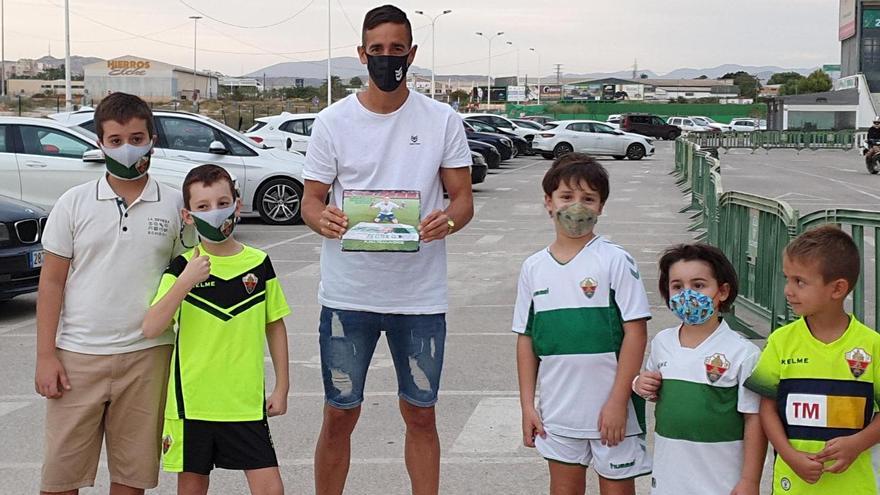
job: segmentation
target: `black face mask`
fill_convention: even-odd
[[[381,91],[387,92],[391,92],[395,90],[405,81],[408,68],[408,60],[409,54],[397,56],[387,55],[371,55],[367,54],[367,64],[369,75],[372,80]]]

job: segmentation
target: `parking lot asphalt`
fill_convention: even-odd
[[[522,447],[514,350],[515,337],[509,329],[521,261],[553,241],[553,227],[542,205],[541,179],[551,162],[538,157],[523,157],[506,162],[501,170],[491,171],[485,183],[475,186],[476,217],[472,223],[448,240],[450,304],[445,364],[437,413],[442,452],[441,492],[447,494],[545,494],[549,485],[546,464],[534,450]],[[292,384],[287,415],[270,421],[287,493],[313,494],[312,455],[321,420],[323,399],[318,352],[317,328],[319,307],[316,299],[320,238],[304,226],[270,227],[249,220],[235,230],[239,240],[269,252],[293,312],[286,320],[289,336]],[[659,143],[657,156],[640,161],[601,160],[611,173],[611,196],[596,231],[626,248],[638,261],[654,313],[648,327],[651,336],[677,322],[658,296],[656,261],[665,246],[692,240],[686,215],[676,213],[685,203],[669,172],[672,168],[672,146],[668,143]],[[33,392],[35,341],[35,295],[29,295],[0,306],[0,426],[3,447],[0,452],[0,494],[35,493],[38,487],[42,454],[44,400]],[[396,382],[388,348],[383,339],[376,351],[369,376],[362,416],[352,442],[352,465],[346,494],[404,494],[410,492],[403,460],[403,424],[397,411]],[[212,477],[211,494],[248,493],[243,474],[219,470]],[[162,474],[159,488],[149,493],[175,494],[175,477]],[[96,489],[81,493],[106,493],[109,482],[105,464],[101,464]],[[649,493],[650,478],[641,478],[637,484],[640,495]],[[591,476],[589,493],[596,493],[596,480]],[[271,366],[267,362],[267,372],[271,385]]]

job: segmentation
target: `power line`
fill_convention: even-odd
[[[72,14],[93,23],[130,36],[134,39],[142,39],[163,45],[191,50],[194,46],[170,42],[163,40],[150,37],[150,35],[143,35],[124,30],[77,12],[70,9]],[[222,54],[251,56],[258,55],[265,55],[269,54],[265,50],[258,52],[249,52],[220,50],[207,48],[203,48],[199,50],[205,52]],[[326,49],[317,49],[313,50],[309,50],[290,52],[280,52],[280,54],[287,55],[291,55],[320,52],[322,52]],[[50,0],[45,1],[56,8],[63,9],[63,6],[57,4]],[[335,47],[332,49],[350,48],[358,45],[356,43],[343,46]]]
[[[212,16],[196,8],[184,0],[178,0],[182,4],[201,15],[218,23],[233,27],[245,29],[263,29],[277,26],[285,23],[295,18],[301,14],[313,4],[316,0],[310,0],[303,8],[291,15],[279,21],[264,25],[252,26],[248,26],[231,23]]]
[[[124,38],[120,38],[99,40],[76,40],[77,43],[108,43],[126,41],[140,38],[143,36],[153,36],[176,30],[182,27],[191,25],[188,21],[165,29],[141,35],[133,34],[130,36]],[[7,32],[26,37],[57,42],[63,42],[64,40],[60,38],[53,38],[42,36],[36,34],[7,29]]]
[[[356,36],[360,36],[360,33],[355,26],[348,15],[347,12],[342,3],[341,0],[336,0],[342,12],[344,17],[349,25]]]

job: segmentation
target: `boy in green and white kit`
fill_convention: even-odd
[[[783,271],[786,278],[785,296],[792,308],[801,318],[774,331],[770,336],[756,368],[745,385],[763,396],[760,411],[762,425],[777,454],[774,466],[773,492],[796,495],[817,494],[873,495],[878,492],[869,449],[880,441],[880,424],[875,413],[880,402],[880,375],[876,363],[880,356],[880,335],[845,312],[844,301],[857,282],[860,271],[861,255],[851,237],[835,226],[828,225],[807,231],[788,245],[783,256]]]
[[[585,493],[586,468],[592,465],[600,477],[601,494],[634,494],[634,478],[651,472],[650,459],[645,450],[644,401],[629,390],[633,379],[639,371],[646,344],[646,320],[650,318],[650,308],[635,260],[625,250],[594,234],[593,228],[609,195],[608,171],[587,155],[571,153],[556,161],[544,177],[545,206],[556,227],[556,239],[549,247],[529,257],[522,266],[512,328],[517,334],[517,360],[525,446],[534,447],[549,461],[551,493]],[[538,409],[534,403],[537,385],[541,391]]]
[[[287,339],[283,319],[290,311],[267,254],[239,243],[231,236],[240,207],[231,178],[225,170],[215,165],[203,165],[190,171],[184,182],[184,221],[196,226],[203,243],[173,260],[162,279],[152,307],[144,320],[143,331],[148,338],[159,334],[174,320],[178,326],[169,382],[162,442],[164,470],[178,473],[178,494],[203,494],[207,492],[210,472],[215,467],[244,471],[253,494],[282,494],[283,487],[266,417],[286,413],[289,386]],[[275,388],[267,400],[264,390],[264,351],[267,341],[275,372]]]

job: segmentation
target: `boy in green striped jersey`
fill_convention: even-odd
[[[587,466],[597,470],[601,495],[634,495],[634,478],[651,472],[650,459],[645,450],[644,401],[629,390],[641,364],[647,339],[646,321],[650,318],[650,308],[635,260],[623,249],[592,232],[609,194],[608,171],[587,155],[571,153],[557,160],[544,177],[545,206],[556,227],[556,239],[549,247],[533,255],[522,264],[512,330],[518,334],[517,353],[524,445],[535,448],[549,463],[551,493],[584,494]],[[537,385],[541,391],[538,408],[534,402]]]
[[[844,301],[856,284],[860,273],[861,255],[851,237],[835,226],[827,225],[805,232],[786,247],[783,257],[783,271],[786,279],[785,296],[792,309],[801,318],[774,331],[770,336],[756,368],[745,385],[762,395],[760,414],[763,427],[777,454],[774,467],[773,493],[871,495],[878,493],[869,449],[880,441],[880,424],[875,413],[880,402],[880,374],[875,363],[880,356],[880,334],[864,325],[845,311]]]
[[[669,307],[682,320],[682,324],[662,331],[653,339],[646,369],[633,383],[633,389],[640,395],[656,402],[652,495],[758,495],[767,442],[758,417],[760,396],[743,387],[761,353],[756,346],[735,332],[721,319],[720,314],[729,310],[737,296],[738,286],[735,269],[719,249],[705,244],[677,245],[667,250],[660,259],[659,291]]]
[[[202,242],[193,250],[174,259],[162,278],[152,306],[143,323],[143,334],[149,338],[158,335],[172,323],[178,324],[168,389],[162,444],[164,471],[178,473],[178,495],[203,495],[207,493],[210,473],[215,467],[244,471],[252,494],[259,495],[282,495],[283,487],[267,417],[286,414],[289,388],[288,354],[286,329],[283,319],[290,311],[268,254],[240,243],[231,235],[241,206],[230,175],[221,167],[209,164],[194,168],[187,175],[183,183],[184,222],[195,225]],[[266,398],[264,378],[264,349],[268,345],[275,374],[275,390]]]

